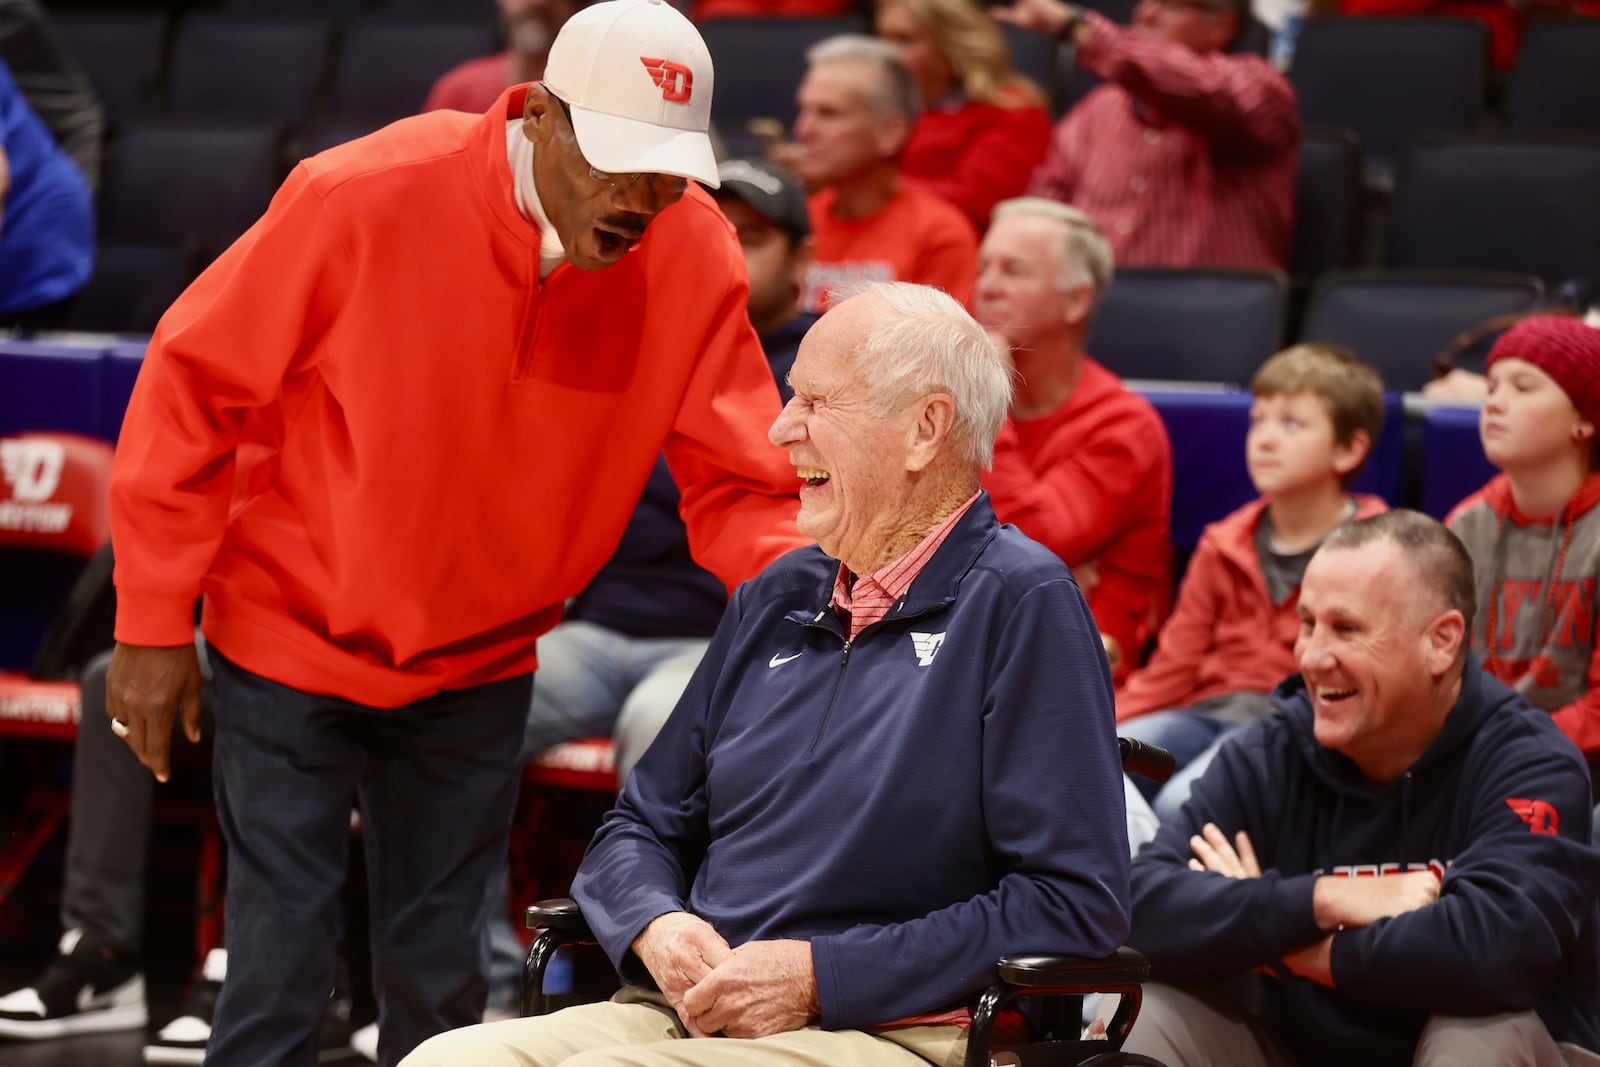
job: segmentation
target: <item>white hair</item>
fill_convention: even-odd
[[[862,91],[864,102],[877,120],[881,121],[897,114],[902,116],[910,123],[916,120],[922,109],[922,102],[916,81],[893,46],[878,38],[862,34],[843,34],[824,39],[811,46],[806,53],[808,64],[813,67],[837,62],[855,62],[870,66],[878,76],[874,85]]]
[[[1062,232],[1062,241],[1056,248],[1056,259],[1061,272],[1059,283],[1065,289],[1087,284],[1094,289],[1095,305],[1099,304],[1110,285],[1114,274],[1114,257],[1109,243],[1093,219],[1082,211],[1068,204],[1040,197],[1019,197],[1000,202],[993,210],[991,222],[1006,217],[1025,217],[1040,218],[1056,223]]]
[[[944,292],[929,286],[897,282],[880,282],[863,286],[848,295],[874,295],[888,305],[888,313],[874,324],[855,353],[855,368],[872,393],[878,415],[887,415],[909,401],[937,391],[950,395],[955,413],[952,435],[963,458],[986,470],[992,466],[994,442],[1007,413],[1012,393],[1012,369],[1004,351],[958,302]]]

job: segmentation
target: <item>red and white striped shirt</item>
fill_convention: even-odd
[[[981,494],[976,493],[969,498],[916,546],[900,558],[885,565],[869,576],[858,577],[852,589],[849,568],[841,562],[833,593],[832,606],[849,622],[848,637],[851,641],[867,626],[885,617],[895,604],[909,589],[913,581],[943,543],[955,525]]]
[[[1293,87],[1265,60],[1255,55],[1199,54],[1181,44],[1139,35],[1092,12],[1085,12],[1095,31],[1079,51],[1079,62],[1107,83],[1090,92],[1056,127],[1048,155],[1032,176],[1029,193],[1071,203],[1093,217],[1108,238],[1119,266],[1207,266],[1285,268],[1291,252],[1300,124]]]

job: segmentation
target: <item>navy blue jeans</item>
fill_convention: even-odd
[[[309,1067],[316,1062],[318,1028],[334,977],[340,890],[347,870],[351,808],[359,802],[368,875],[373,976],[380,1009],[380,1064],[391,1067],[428,1036],[480,1020],[487,989],[486,884],[502,864],[519,780],[521,743],[531,696],[532,675],[440,694],[397,709],[373,709],[336,697],[305,693],[250,673],[213,652],[215,709],[214,780],[219,821],[229,849],[225,934],[230,959],[206,1060],[213,1067]]]

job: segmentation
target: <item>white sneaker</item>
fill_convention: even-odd
[[[357,1053],[369,1061],[376,1062],[378,1058],[378,1044],[379,1032],[378,1023],[374,1022],[355,1031],[351,1036],[349,1043],[351,1048]]]
[[[214,1009],[226,976],[227,962],[226,948],[214,948],[208,953],[199,975],[192,984],[178,1016],[161,1029],[154,1040],[143,1047],[143,1060],[149,1064],[189,1065],[202,1063],[211,1032]]]

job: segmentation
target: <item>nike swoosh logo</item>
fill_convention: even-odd
[[[803,653],[798,653],[785,657],[781,657],[776,653],[769,662],[769,669],[773,668],[798,658]]]

